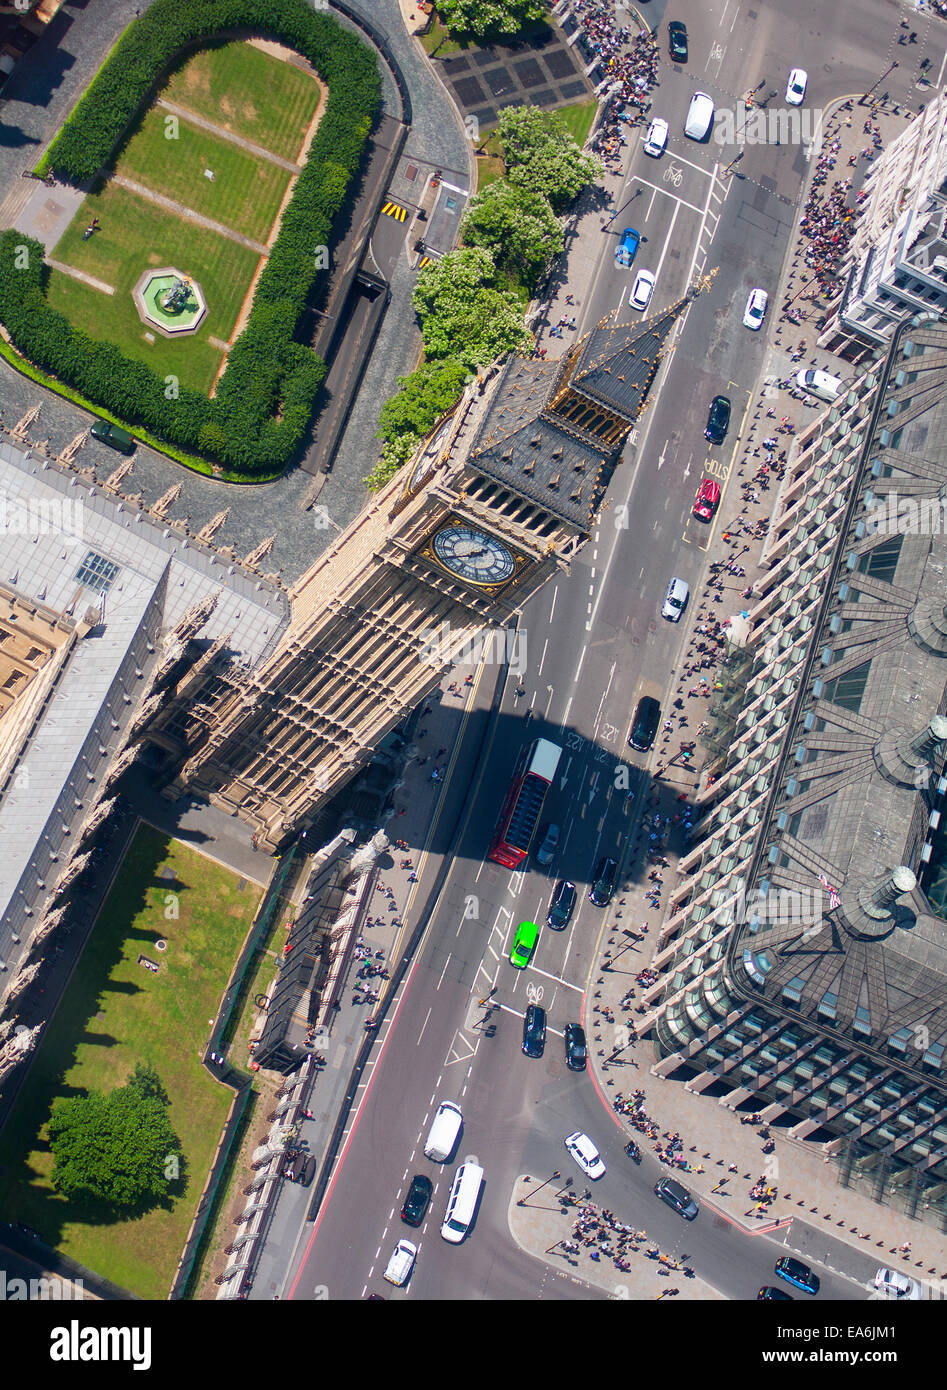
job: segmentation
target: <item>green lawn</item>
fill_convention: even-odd
[[[597,102],[594,98],[583,102],[575,103],[555,109],[554,113],[562,122],[572,135],[577,144],[581,147],[587,138],[597,109]]]
[[[313,76],[244,42],[234,41],[196,53],[173,75],[160,94],[165,99],[188,108],[225,129],[288,159],[297,159],[303,138],[320,101],[320,88]]]
[[[0,1161],[3,1171],[0,1218],[24,1221],[67,1255],[146,1299],[163,1299],[167,1294],[230,1103],[230,1092],[212,1079],[198,1060],[231,969],[258,907],[260,890],[225,869],[147,826],[138,832],[56,1014],[44,1032],[27,1081],[0,1136]],[[173,1206],[115,1224],[91,1219],[79,1205],[58,1197],[49,1180],[53,1162],[44,1137],[51,1102],[57,1096],[121,1086],[139,1060],[154,1066],[171,1099],[171,1122],[181,1141],[188,1179],[186,1192]],[[140,952],[162,964],[157,977],[136,962]],[[179,918],[165,917],[169,892],[178,894]],[[173,871],[175,882],[160,878],[165,866]],[[156,940],[168,941],[166,952],[156,950]]]
[[[156,108],[149,111],[118,157],[114,175],[131,179],[247,237],[266,243],[292,175],[279,165],[254,156],[227,140],[177,118],[169,128],[168,113]],[[205,169],[214,173],[213,181],[205,177]],[[166,138],[169,129],[176,133],[176,138]]]
[[[194,225],[116,186],[109,184],[85,200],[54,252],[54,257],[117,288],[111,297],[55,269],[50,275],[49,302],[80,328],[96,338],[108,338],[128,354],[146,362],[162,376],[174,373],[187,386],[207,392],[223,357],[207,340],[211,335],[228,342],[259,261],[257,254],[223,237]],[[145,340],[146,326],[139,317],[131,293],[140,275],[150,267],[175,266],[201,284],[209,309],[197,333],[178,340],[167,339],[156,332],[153,344]],[[103,229],[86,242],[81,235],[92,216],[98,216]]]

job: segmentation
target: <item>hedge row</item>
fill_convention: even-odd
[[[277,38],[310,60],[328,86],[326,107],[257,289],[247,326],[233,347],[214,399],[183,388],[175,399],[167,400],[164,381],[142,362],[125,357],[112,343],[89,339],[46,303],[42,245],[12,230],[0,236],[0,317],[22,354],[132,425],[142,425],[158,438],[209,455],[237,474],[271,474],[286,466],[303,441],[326,364],[294,337],[321,263],[319,248],[330,244],[333,223],[357,169],[379,99],[379,78],[374,55],[360,40],[303,0],[268,0],[263,20],[258,0],[156,0],[147,13],[126,32],[50,148],[47,162],[60,175],[80,181],[93,178],[111,159],[139,108],[152,98],[160,80],[185,45],[240,28]]]

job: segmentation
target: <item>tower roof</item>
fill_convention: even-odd
[[[618,311],[602,320],[583,340],[572,379],[572,387],[622,416],[631,424],[640,412],[663,351],[665,342],[684,307],[690,302],[693,294],[685,296],[654,317],[632,322],[618,322]]]
[[[468,459],[482,473],[583,531],[589,528],[602,501],[624,436],[640,414],[670,331],[685,306],[708,282],[708,278],[660,313],[646,319],[619,322],[617,313],[607,316],[564,357],[553,362],[516,358],[507,363]],[[612,421],[613,443],[602,438],[575,419],[582,411],[564,411],[562,403],[565,396],[572,406],[583,401],[604,411]]]

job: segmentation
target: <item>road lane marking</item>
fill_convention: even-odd
[[[582,986],[574,984],[550,972],[544,971],[535,966],[530,966],[528,969],[563,986],[582,993]]]

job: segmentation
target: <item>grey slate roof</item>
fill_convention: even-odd
[[[501,381],[488,408],[469,459],[480,472],[579,529],[589,530],[606,490],[617,451],[580,426],[558,415],[552,403],[574,361],[569,387],[572,392],[606,408],[631,425],[639,415],[659,363],[663,345],[687,301],[686,297],[649,319],[617,323],[617,314],[601,321],[580,343],[577,350],[556,361],[512,359],[506,366]]]

